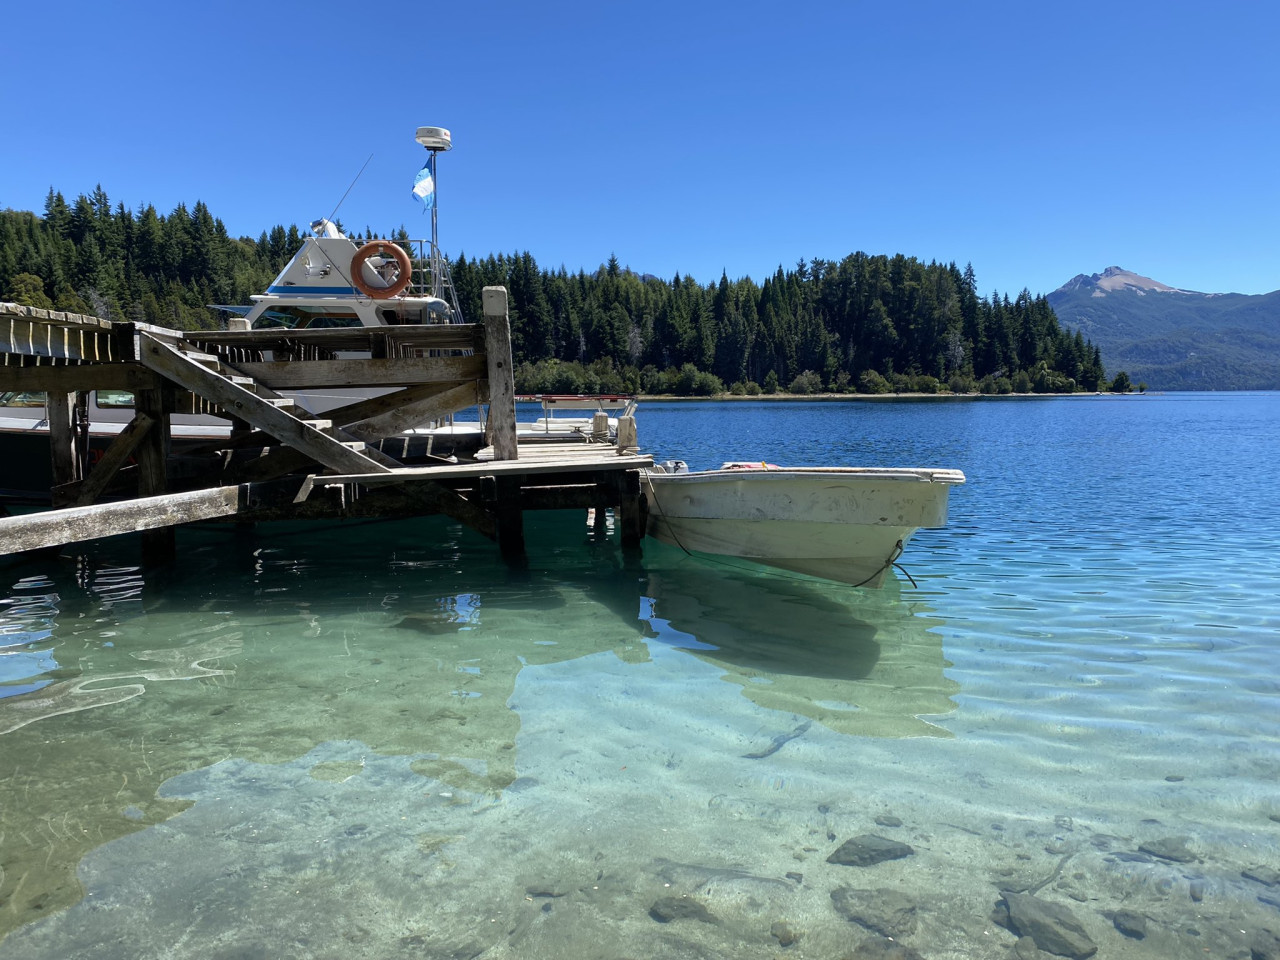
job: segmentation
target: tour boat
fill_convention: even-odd
[[[648,535],[691,553],[733,557],[792,572],[860,586],[878,587],[916,529],[942,527],[946,524],[950,487],[965,482],[964,473],[955,469],[843,467],[782,467],[766,463],[727,463],[717,470],[688,471],[680,460],[646,471],[643,485],[649,510]]]

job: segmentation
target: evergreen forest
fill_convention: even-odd
[[[633,393],[692,395],[783,393],[1061,393],[1107,389],[1099,348],[1077,333],[1063,329],[1044,296],[978,293],[973,267],[857,252],[838,261],[815,258],[756,282],[751,277],[704,284],[686,275],[663,280],[622,267],[614,256],[593,272],[542,269],[529,252],[454,259],[452,278],[466,319],[481,317],[481,289],[488,284],[508,287],[517,391],[524,393]],[[225,316],[211,304],[248,304],[250,295],[264,291],[300,246],[305,235],[295,226],[275,226],[255,238],[233,238],[202,202],[161,215],[149,204],[135,212],[111,203],[101,186],[71,203],[51,189],[42,214],[0,209],[0,300],[180,329],[217,328]],[[391,238],[408,239],[402,226]]]

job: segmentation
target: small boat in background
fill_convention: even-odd
[[[606,415],[603,423],[607,438],[616,440],[619,417],[633,417],[637,406],[636,398],[629,395],[576,395],[541,394],[517,396],[517,401],[541,403],[543,416],[530,423],[517,423],[517,432],[520,440],[557,439],[589,439],[599,432],[595,417],[599,412]],[[559,411],[570,411],[570,416],[557,416]]]
[[[927,468],[781,467],[765,463],[728,463],[716,470],[688,471],[679,460],[645,472],[644,489],[649,510],[648,535],[689,552],[740,558],[780,569],[859,586],[878,587],[916,529],[941,527],[946,524],[950,488],[966,480],[960,470]]]

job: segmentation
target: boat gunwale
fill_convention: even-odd
[[[960,470],[948,468],[818,467],[787,467],[762,466],[725,468],[674,473],[647,471],[647,480],[691,482],[711,482],[723,480],[800,477],[827,477],[838,480],[891,480],[929,482],[956,485],[966,483],[966,478]]]

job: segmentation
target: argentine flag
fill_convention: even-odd
[[[434,174],[434,154],[428,157],[426,163],[415,177],[412,193],[422,201],[426,210],[430,210],[434,204],[434,191],[435,187]]]

